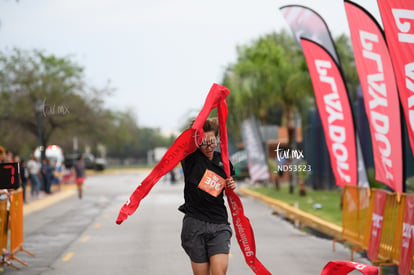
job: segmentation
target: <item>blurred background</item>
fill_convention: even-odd
[[[0,0],[0,144],[8,151],[27,159],[38,149],[40,156],[49,157],[59,151],[67,165],[81,154],[85,158],[88,168],[100,170],[110,167],[127,167],[152,166],[159,160],[178,135],[198,113],[213,82],[225,85],[231,92],[227,100],[229,111],[228,121],[229,147],[239,178],[249,178],[246,149],[243,141],[242,122],[248,119],[254,120],[269,168],[268,182],[274,182],[276,167],[276,147],[290,148],[303,151],[302,164],[310,165],[311,171],[295,175],[317,190],[336,188],[321,124],[316,108],[312,85],[303,53],[283,19],[279,8],[288,4],[305,4],[323,16],[330,28],[341,63],[354,113],[370,183],[375,184],[370,136],[361,94],[358,90],[359,81],[355,65],[343,1],[261,1],[254,4],[250,1],[212,1],[202,3],[186,0],[141,2],[85,1],[22,1]],[[407,141],[404,145],[407,179],[414,173],[412,155]],[[364,1],[365,6],[380,23],[376,1]]]

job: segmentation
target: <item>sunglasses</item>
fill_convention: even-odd
[[[205,141],[207,140],[203,140],[203,142],[199,145],[207,148],[209,147],[213,147],[217,146],[219,142],[216,139],[212,138],[211,137],[210,142]]]

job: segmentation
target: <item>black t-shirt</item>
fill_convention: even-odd
[[[209,160],[198,148],[195,152],[189,155],[181,162],[183,169],[185,182],[184,193],[185,204],[178,209],[187,215],[208,222],[220,224],[228,224],[228,217],[223,196],[224,190],[216,197],[213,196],[197,187],[207,169],[208,169],[225,179],[227,177],[224,171],[220,152],[214,152],[213,159]],[[234,173],[232,164],[230,163],[231,174],[233,175]]]

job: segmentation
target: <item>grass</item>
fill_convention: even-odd
[[[300,209],[308,213],[340,226],[342,225],[342,212],[340,208],[341,194],[341,190],[335,190],[331,191],[321,190],[316,191],[307,189],[306,192],[306,196],[299,196],[298,188],[296,185],[294,194],[289,194],[288,186],[284,184],[278,192],[274,186],[267,186],[253,187],[250,189],[267,196],[284,202],[292,206],[297,204]],[[319,209],[315,209],[314,205],[319,204],[323,207]]]

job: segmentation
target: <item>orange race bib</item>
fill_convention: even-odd
[[[225,185],[225,179],[221,177],[212,171],[207,169],[205,172],[203,177],[197,187],[203,190],[213,196],[216,197],[220,194]]]

